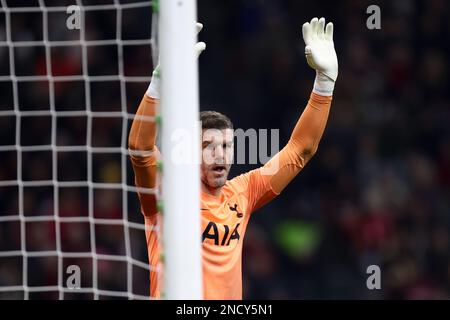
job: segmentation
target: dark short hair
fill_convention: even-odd
[[[220,130],[225,129],[233,129],[233,124],[229,118],[225,115],[219,112],[213,111],[203,111],[201,112],[200,113],[200,119],[202,127],[202,130],[212,129],[216,129]]]

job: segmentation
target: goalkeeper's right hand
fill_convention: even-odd
[[[159,61],[153,72],[151,82],[147,90],[146,94],[150,97],[158,99],[160,98],[160,66]],[[195,46],[196,59],[197,58],[198,58],[202,52],[206,49],[206,44],[203,42],[198,42]],[[196,25],[197,29],[197,34],[203,29],[203,25],[201,23],[197,23]]]

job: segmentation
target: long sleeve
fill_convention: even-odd
[[[130,156],[135,176],[135,183],[137,187],[152,189],[156,187],[157,178],[157,161],[159,156],[159,152],[155,145],[156,138],[157,126],[155,119],[158,100],[150,97],[148,95],[144,95],[132,124],[129,136],[129,144]],[[157,213],[156,199],[156,195],[142,192],[138,193],[141,204],[142,213],[147,217],[151,216]]]
[[[319,142],[323,134],[327,121],[330,109],[332,98],[331,96],[321,96],[313,92],[305,109],[299,119],[286,146],[262,167],[248,172],[237,177],[232,180],[238,187],[247,192],[251,211],[256,210],[276,197],[305,166],[317,150]]]
[[[262,168],[262,174],[268,173],[267,178],[271,188],[275,193],[279,194],[288,184],[304,167],[316,152],[320,141],[326,126],[332,100],[332,96],[321,96],[313,92],[305,109],[299,119],[286,146]]]

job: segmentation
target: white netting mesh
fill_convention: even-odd
[[[22,1],[0,0],[0,267],[0,298],[93,299],[118,297],[148,299],[149,270],[143,224],[127,149],[128,131],[138,104],[149,82],[155,50],[155,21],[152,17],[152,2],[135,0],[72,1],[26,0]],[[69,30],[66,25],[68,5],[79,5],[81,18],[81,29]],[[68,265],[80,266],[81,273],[81,289],[67,288]]]

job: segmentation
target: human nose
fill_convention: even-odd
[[[222,146],[223,145],[219,145],[215,147],[214,157],[217,159],[223,159],[225,154],[224,150]]]

